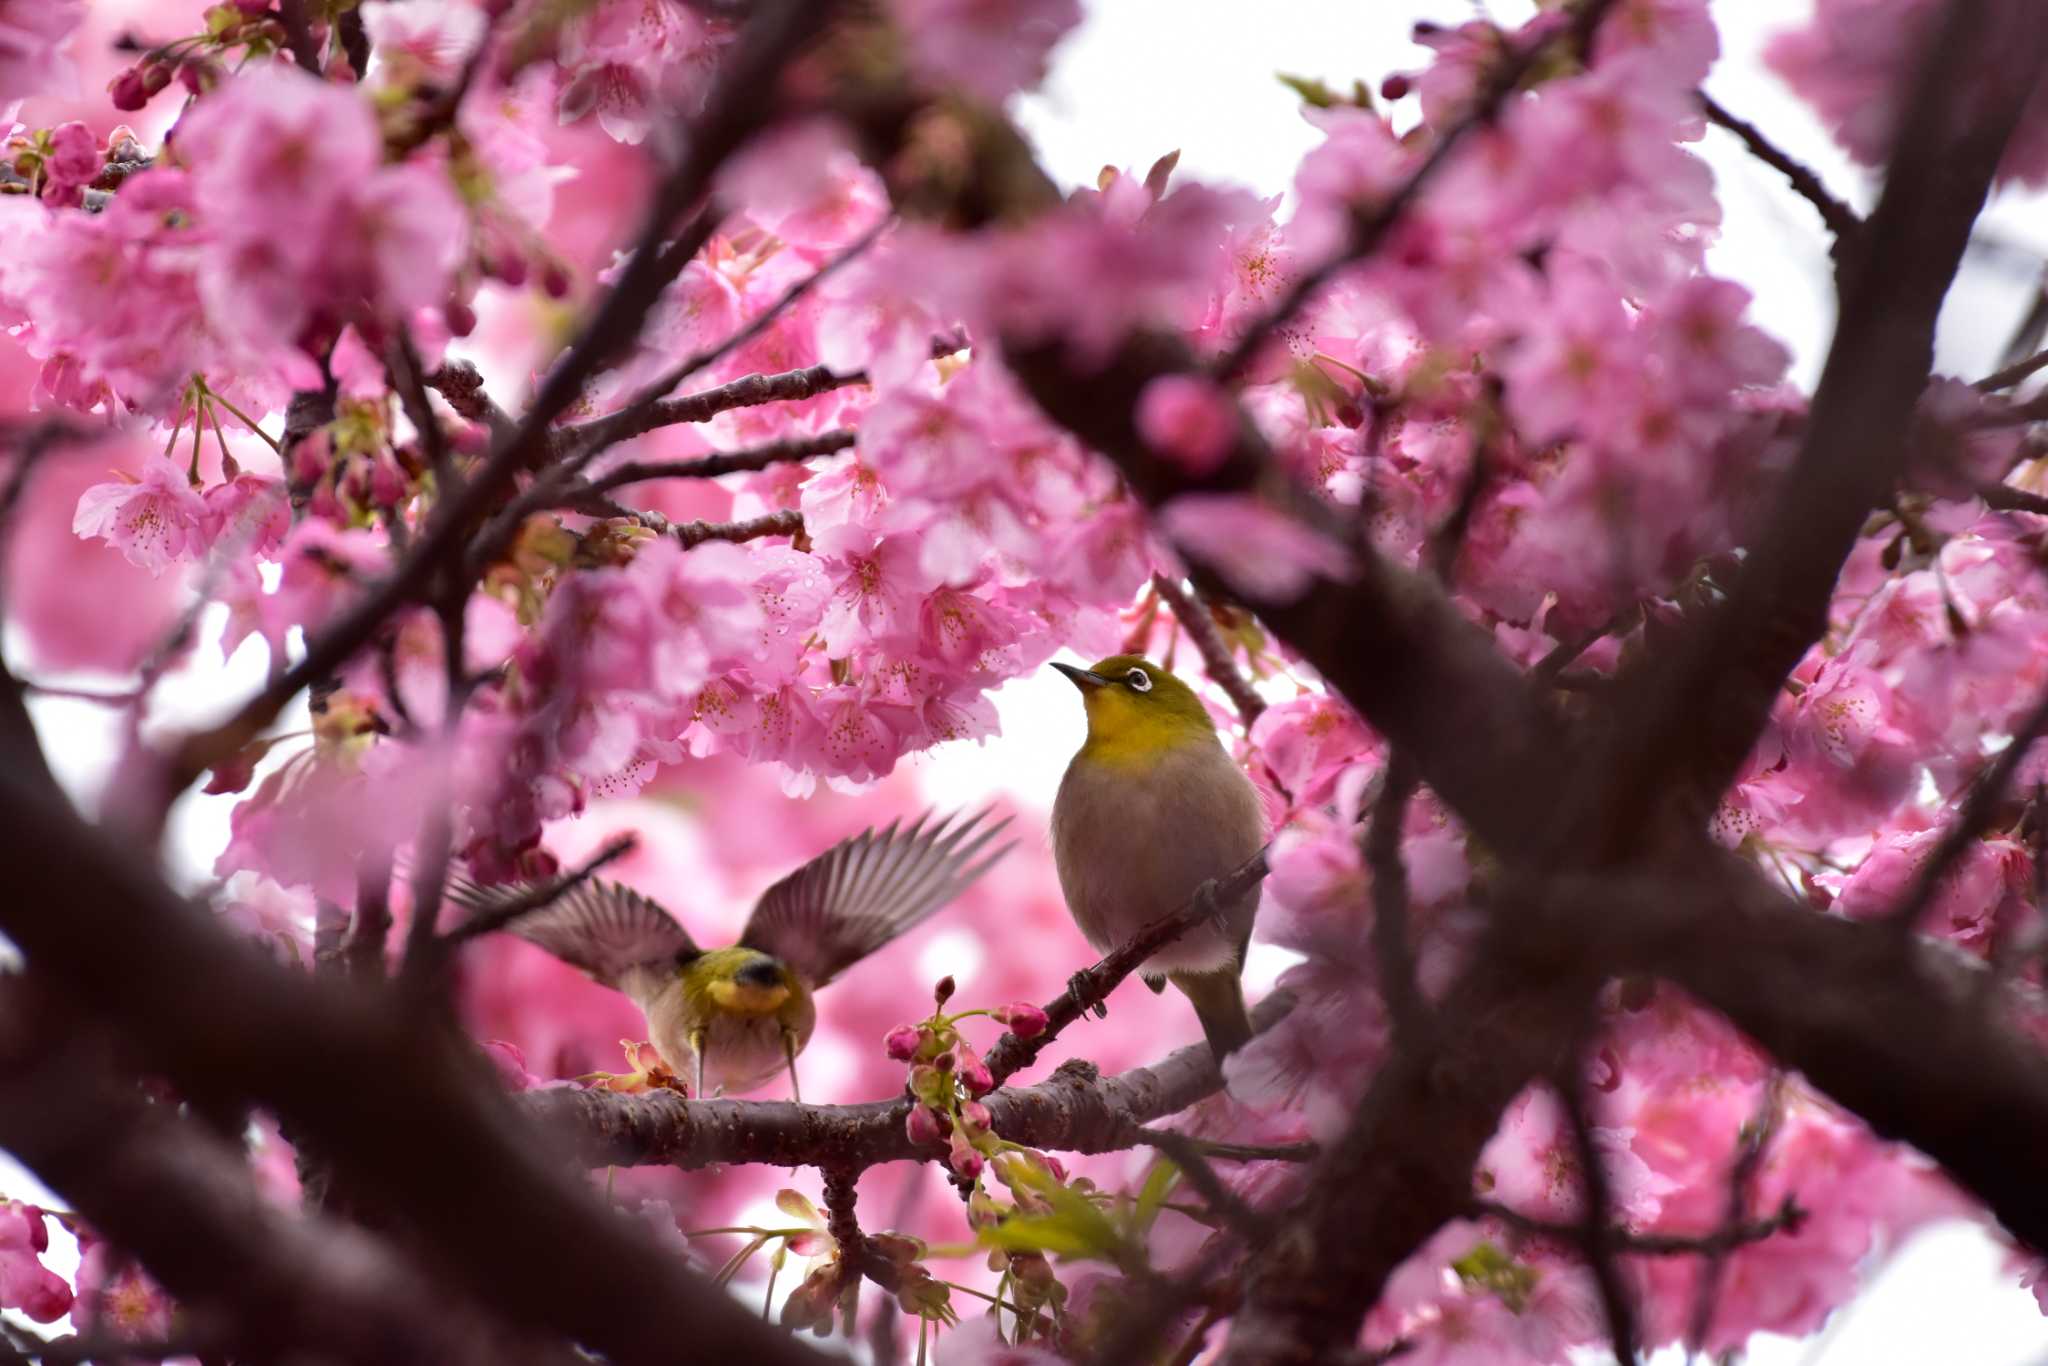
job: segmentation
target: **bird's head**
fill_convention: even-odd
[[[1137,655],[1126,654],[1109,657],[1084,670],[1060,663],[1053,664],[1081,691],[1088,722],[1087,751],[1098,760],[1140,762],[1170,748],[1200,740],[1213,740],[1216,726],[1193,689],[1171,672]]]
[[[685,976],[699,975],[703,993],[718,1009],[742,1015],[765,1015],[780,1009],[793,993],[793,979],[786,965],[774,957],[748,948],[737,947],[704,953],[683,968]]]

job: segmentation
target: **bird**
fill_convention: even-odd
[[[1267,822],[1256,790],[1225,749],[1206,708],[1186,682],[1139,655],[1120,653],[1085,669],[1053,663],[1083,694],[1088,736],[1065,770],[1052,810],[1051,829],[1058,876],[1070,913],[1093,949],[1106,954],[1150,923],[1182,907],[1216,880],[1253,857],[1266,844]],[[1240,978],[1260,897],[1256,886],[1216,908],[1218,913],[1154,953],[1139,970],[1155,993],[1169,980],[1190,1000],[1218,1062],[1253,1035]]]
[[[1014,846],[983,853],[1011,820],[985,825],[985,809],[966,820],[932,820],[929,810],[904,829],[899,821],[846,839],[773,884],[755,903],[738,943],[722,948],[701,948],[672,914],[656,902],[624,885],[592,879],[582,881],[542,908],[512,921],[507,929],[631,998],[645,1017],[651,1042],[665,1065],[680,1078],[694,1065],[697,1096],[752,1090],[787,1068],[793,1100],[802,1100],[795,1064],[817,1021],[814,994],[845,970],[925,920],[969,887]],[[532,896],[531,884],[482,885],[453,876],[448,897],[477,916]]]

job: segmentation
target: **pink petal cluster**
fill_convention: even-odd
[[[55,1322],[71,1311],[73,1299],[71,1287],[60,1277],[43,1265],[40,1259],[50,1246],[45,1213],[35,1205],[13,1200],[0,1201],[0,1308],[14,1308],[41,1323]]]

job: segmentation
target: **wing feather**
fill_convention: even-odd
[[[617,986],[626,971],[639,966],[668,966],[695,956],[700,950],[682,926],[659,904],[626,886],[592,879],[577,885],[546,906],[514,920],[506,930],[541,947],[607,985]],[[458,876],[450,876],[448,891],[450,901],[477,915],[510,904],[532,893],[535,884],[512,883],[483,887]]]
[[[740,943],[784,960],[813,986],[821,986],[844,969],[919,924],[965,890],[1013,846],[1008,843],[983,856],[983,852],[1010,821],[986,825],[986,809],[962,821],[950,816],[934,823],[929,811],[903,829],[899,820],[879,831],[870,829],[831,848],[775,884],[757,902]]]

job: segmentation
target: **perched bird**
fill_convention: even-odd
[[[757,901],[737,945],[702,949],[668,911],[647,897],[620,885],[593,880],[581,883],[541,910],[515,920],[508,929],[631,998],[642,1011],[656,1052],[679,1077],[693,1059],[699,1098],[707,1086],[746,1092],[787,1066],[794,1098],[800,1099],[795,1064],[816,1024],[813,993],[850,966],[922,922],[971,885],[1012,846],[981,854],[1009,820],[981,828],[986,811],[956,824],[951,816],[927,827],[931,812],[901,831],[896,823],[845,840],[777,882]],[[530,885],[479,886],[451,878],[449,898],[477,913],[509,904],[532,892]]]
[[[1227,873],[1256,854],[1266,840],[1266,820],[1255,789],[1223,747],[1208,712],[1189,686],[1170,672],[1136,655],[1116,655],[1085,670],[1054,663],[1082,693],[1088,724],[1087,738],[1065,771],[1054,805],[1051,823],[1056,863],[1065,899],[1079,929],[1098,952],[1107,953],[1143,927],[1185,905],[1202,884]],[[1155,993],[1169,980],[1189,997],[1218,1060],[1253,1035],[1239,979],[1260,895],[1256,886],[1153,955],[1139,970]]]

